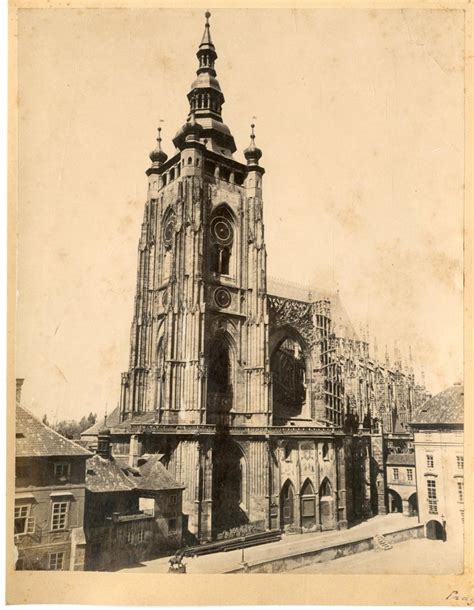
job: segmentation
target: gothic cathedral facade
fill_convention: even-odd
[[[148,172],[148,193],[138,250],[138,274],[132,326],[129,370],[121,375],[120,419],[112,428],[113,452],[135,466],[142,454],[159,453],[174,478],[184,484],[183,511],[190,534],[201,541],[219,537],[232,528],[283,529],[290,531],[313,531],[346,527],[349,521],[384,509],[383,468],[375,473],[371,462],[374,435],[393,423],[394,408],[404,413],[415,403],[418,389],[410,372],[379,365],[369,355],[368,342],[357,337],[342,319],[335,299],[304,294],[290,296],[267,279],[262,193],[264,172],[253,129],[244,164],[232,158],[237,149],[232,135],[222,118],[223,95],[215,72],[216,50],[210,35],[209,16],[206,12],[205,31],[197,53],[198,71],[188,96],[190,111],[186,122],[173,139],[175,153],[169,158],[162,149],[160,131]]]

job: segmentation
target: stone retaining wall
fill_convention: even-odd
[[[340,558],[346,556],[374,549],[374,538],[371,536],[352,541],[346,542],[328,547],[315,549],[294,553],[286,556],[278,557],[262,561],[248,562],[245,567],[242,567],[228,571],[227,573],[276,573],[287,572],[308,565],[325,562]],[[424,526],[420,524],[416,526],[396,531],[383,534],[384,538],[391,544],[395,544],[413,538],[424,538]]]

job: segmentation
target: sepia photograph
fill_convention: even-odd
[[[184,589],[195,575],[268,575],[277,587],[284,575],[350,575],[462,577],[465,571],[464,408],[464,253],[466,166],[466,11],[464,7],[259,7],[124,5],[43,6],[40,2],[9,7],[15,18],[15,162],[15,196],[9,255],[13,273],[14,327],[11,340],[10,461],[11,512],[7,512],[12,579],[43,570],[42,583],[61,583],[50,572],[110,573],[151,583],[155,575],[172,575]],[[472,584],[464,592],[456,586],[433,604],[471,602]],[[30,590],[28,600],[41,602],[41,593]]]

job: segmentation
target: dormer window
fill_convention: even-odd
[[[61,481],[66,481],[69,479],[70,473],[70,464],[68,463],[56,463],[54,466],[54,472],[55,478]]]

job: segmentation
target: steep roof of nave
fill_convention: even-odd
[[[267,277],[267,293],[271,295],[292,300],[296,300],[309,303],[326,299],[330,301],[331,307],[331,320],[333,324],[333,329],[337,336],[359,341],[360,338],[355,330],[348,314],[342,303],[339,293],[336,291],[326,291],[306,285],[295,283],[278,278],[272,277]]]

